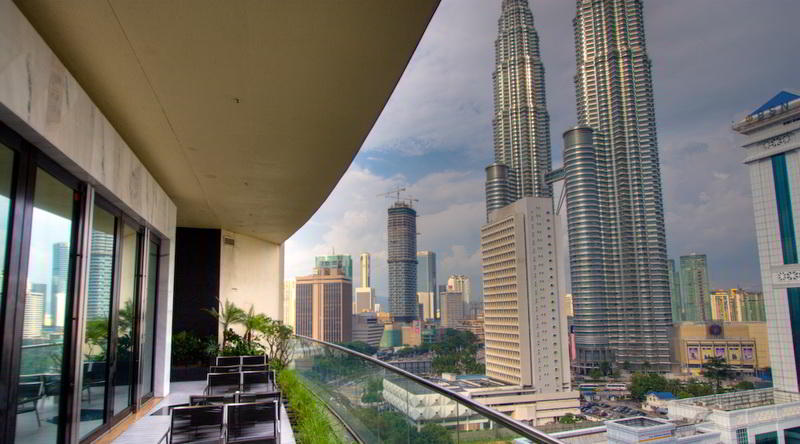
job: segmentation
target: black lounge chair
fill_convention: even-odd
[[[224,406],[220,405],[207,406],[176,407],[172,409],[168,444],[175,444],[188,443],[221,444],[225,442],[224,415]]]
[[[229,365],[227,366],[210,366],[209,373],[237,373],[241,371],[240,366],[238,365]]]
[[[221,405],[238,402],[234,394],[230,394],[226,395],[190,395],[189,405],[193,406],[202,405]]]
[[[26,382],[20,383],[18,387],[17,414],[32,412],[35,412],[38,426],[41,427],[40,417],[38,411],[38,401],[44,397],[43,383],[41,382]]]
[[[249,403],[271,401],[278,401],[278,418],[280,421],[280,412],[281,396],[281,392],[277,390],[272,391],[260,392],[238,393],[236,395],[236,403]]]
[[[278,402],[273,400],[264,402],[232,404],[227,405],[227,426],[228,434],[227,443],[278,443],[280,437],[279,418],[278,413],[279,409]]]
[[[205,392],[206,395],[224,394],[238,391],[241,387],[241,373],[209,373],[207,376],[207,384]]]
[[[241,372],[242,378],[242,391],[247,392],[257,392],[274,391],[274,378],[271,371],[247,371],[245,372]]]
[[[241,365],[241,356],[217,356],[216,361],[216,366],[228,366],[237,365],[235,366]]]
[[[269,369],[269,365],[265,364],[244,364],[240,366],[240,371],[244,372],[245,371],[268,371]]]
[[[268,359],[266,355],[255,355],[251,356],[241,356],[241,365],[264,365],[268,364]]]

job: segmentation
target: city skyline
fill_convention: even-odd
[[[491,120],[493,110],[491,80],[500,1],[443,1],[398,87],[347,174],[313,218],[286,243],[286,277],[308,273],[313,256],[329,252],[331,247],[354,256],[365,250],[373,254],[373,284],[382,303],[387,295],[385,200],[374,196],[398,185],[407,185],[410,194],[421,199],[418,209],[418,248],[437,252],[439,277],[466,273],[480,289],[480,269],[476,231],[485,221],[484,198],[485,166],[493,161]],[[799,87],[791,74],[800,68],[800,62],[783,56],[770,42],[797,40],[800,31],[792,28],[787,17],[800,10],[797,3],[775,0],[771,9],[742,1],[709,1],[703,9],[685,0],[679,0],[674,6],[645,1],[648,50],[653,66],[669,258],[700,250],[708,255],[712,288],[761,289],[749,184],[730,125],[782,87]],[[531,0],[546,71],[547,99],[551,123],[553,167],[562,165],[561,133],[576,122],[573,76],[575,72],[573,28],[575,3]],[[745,19],[766,25],[745,30],[727,26]],[[682,6],[693,8],[693,15],[678,14]]]

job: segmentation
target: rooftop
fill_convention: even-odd
[[[781,91],[767,102],[750,114],[750,116],[754,116],[771,109],[780,106],[787,104],[795,100],[800,99],[800,95],[785,91]]]
[[[683,399],[672,401],[679,405],[684,405],[707,408],[708,409],[728,412],[752,408],[796,402],[800,402],[800,393],[789,392],[778,390],[771,388],[761,389],[743,391]]]

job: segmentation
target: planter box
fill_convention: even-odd
[[[205,380],[208,372],[208,366],[172,366],[170,374],[170,378],[171,382],[194,381],[201,381]]]

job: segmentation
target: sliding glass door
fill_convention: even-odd
[[[135,364],[135,345],[137,317],[137,298],[139,286],[138,274],[139,266],[140,234],[138,229],[128,224],[123,224],[119,296],[114,317],[114,323],[116,327],[116,360],[113,384],[114,398],[112,414],[116,415],[130,407],[133,403]]]
[[[156,239],[151,237],[148,248],[146,297],[143,301],[143,321],[142,325],[143,331],[141,345],[142,355],[141,387],[142,401],[152,397],[154,390],[153,382],[154,376],[154,368],[156,305],[158,289],[159,250],[160,246]]]
[[[15,442],[29,444],[58,442],[60,427],[64,426],[63,410],[60,401],[65,394],[65,345],[69,336],[72,272],[74,266],[75,228],[79,197],[74,190],[43,169],[37,168],[35,172],[35,191],[33,196],[26,286],[24,296],[24,310],[21,342]]]

